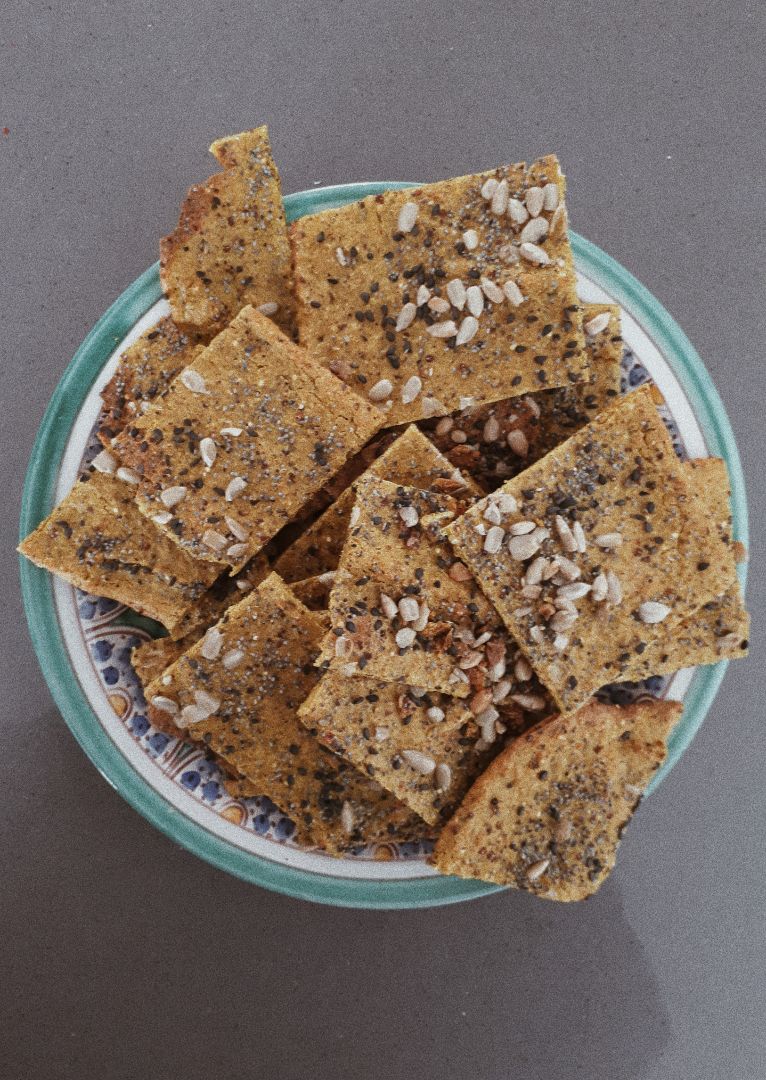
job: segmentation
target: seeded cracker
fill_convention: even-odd
[[[467,563],[563,713],[575,711],[600,685],[621,680],[628,663],[655,641],[671,639],[680,623],[731,585],[734,561],[730,549],[721,543],[717,528],[700,507],[654,405],[650,387],[642,388],[623,398],[533,466],[481,502],[445,531],[457,554]],[[501,515],[496,534],[488,535],[484,514],[498,493],[510,497],[518,509]],[[540,592],[521,594],[530,585]]]
[[[356,844],[388,839],[409,839],[423,835],[423,825],[379,787],[324,749],[297,720],[296,710],[320,676],[311,663],[322,629],[320,621],[300,603],[274,573],[240,603],[228,609],[222,620],[146,690],[150,708],[167,712],[191,739],[205,744],[294,821],[301,842],[317,844],[335,852]]]
[[[107,448],[111,445],[111,439],[129,423],[140,415],[149,404],[162,394],[181,370],[194,360],[203,347],[201,336],[194,333],[188,334],[177,328],[170,317],[166,317],[145,333],[121,355],[117,368],[111,379],[101,392],[103,410],[98,437]]]
[[[85,591],[115,600],[159,621],[172,633],[208,588],[216,575],[215,566],[194,559],[180,550],[138,511],[133,500],[135,486],[112,476],[95,472],[75,485],[67,496],[19,547],[19,551],[34,563]]]
[[[587,364],[564,206],[564,179],[553,155],[527,166],[515,165],[415,188],[373,196],[345,207],[302,218],[291,226],[296,284],[299,338],[319,360],[342,377],[362,397],[381,402],[393,424],[454,412],[467,396],[486,402],[577,381],[585,375]]]
[[[639,681],[653,675],[667,674],[686,667],[745,657],[748,649],[749,617],[745,607],[736,571],[732,566],[732,576],[729,586],[723,595],[707,602],[691,616],[680,623],[669,638],[651,643],[641,655],[631,658],[621,676],[622,680]],[[684,462],[695,496],[707,519],[715,523],[723,545],[731,545],[731,523],[729,482],[725,462],[719,458],[703,458]]]
[[[584,304],[583,319],[595,332],[586,335],[586,346],[590,370],[589,378],[572,385],[499,401],[468,406],[454,415],[423,421],[418,425],[454,465],[480,484],[485,492],[494,490],[507,479],[516,475],[587,423],[619,394],[622,345],[619,308],[612,305]],[[603,321],[605,316],[610,320],[600,330],[596,329]]]
[[[509,885],[555,901],[577,901],[595,893],[615,865],[617,845],[653,774],[665,759],[667,737],[683,711],[679,702],[653,700],[633,704],[625,709],[593,701],[569,718],[552,717],[512,742],[478,779],[438,838],[432,861],[443,873]]]
[[[335,577],[334,570],[326,573],[300,581],[290,583],[291,590],[308,609],[314,611],[327,611],[330,591]]]
[[[478,497],[479,492],[473,483],[464,479],[458,472],[417,428],[410,426],[369,467],[363,475],[374,477],[456,496]],[[274,568],[288,582],[323,574],[337,568],[355,498],[354,487],[349,487],[340,496],[287,550],[274,564]]]
[[[241,568],[378,429],[382,417],[375,407],[366,405],[286,338],[270,320],[247,307],[174,382],[163,398],[115,439],[115,453],[142,478],[136,494],[139,508],[178,544],[194,556]]]
[[[190,189],[183,204],[177,228],[160,243],[160,270],[162,285],[170,304],[172,317],[179,326],[211,336],[221,330],[246,304],[261,309],[290,334],[294,317],[291,290],[291,260],[278,173],[271,152],[266,126],[242,133],[215,141],[209,149],[225,170]]]
[[[416,696],[403,687],[369,678],[348,679],[339,674],[326,674],[299,710],[300,718],[317,736],[323,744],[379,783],[428,822],[434,825],[448,815],[489,760],[486,746],[479,745],[480,733],[474,717],[465,703],[441,694],[433,693]]]

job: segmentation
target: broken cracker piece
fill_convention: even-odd
[[[274,319],[286,333],[291,333],[294,325],[294,303],[291,291],[291,259],[278,173],[271,154],[266,126],[215,141],[209,149],[225,170],[192,187],[183,203],[177,228],[160,243],[160,272],[163,289],[170,304],[172,317],[178,326],[210,336],[220,331],[244,306],[251,305]]]
[[[668,736],[683,711],[679,702],[650,700],[623,708],[592,701],[570,717],[553,716],[513,741],[477,780],[438,837],[432,861],[442,873],[507,885],[554,901],[577,901],[595,893],[614,867],[618,843],[648,784],[666,756]]]

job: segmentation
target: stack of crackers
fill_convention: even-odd
[[[213,143],[222,171],[189,191],[175,232],[161,242],[161,276],[171,313],[124,352],[103,394],[99,452],[65,499],[20,546],[23,555],[82,589],[117,600],[161,622],[167,633],[133,652],[153,724],[206,747],[220,762],[232,795],[267,795],[294,823],[296,841],[338,855],[384,841],[435,840],[433,862],[441,871],[509,885],[562,901],[595,892],[612,867],[620,834],[660,763],[682,706],[650,698],[622,708],[598,699],[603,686],[745,655],[748,625],[735,567],[742,553],[732,539],[726,469],[721,460],[680,461],[656,407],[662,401],[650,386],[620,395],[620,310],[579,301],[568,233],[564,179],[555,157],[372,197],[286,225],[278,176],[264,127]]]

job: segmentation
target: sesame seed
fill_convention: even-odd
[[[486,506],[483,515],[484,520],[495,525],[500,525],[502,520],[502,516],[496,503],[489,501]]]
[[[266,316],[272,316],[278,311],[279,305],[275,301],[270,301],[262,304],[257,307],[257,311]]]
[[[229,483],[225,491],[225,502],[232,502],[236,496],[242,492],[247,485],[245,480],[239,476],[235,476]]]
[[[162,491],[159,496],[160,501],[169,509],[173,507],[183,500],[187,493],[187,487],[181,485],[168,488]]]
[[[527,243],[538,244],[547,237],[549,230],[549,225],[547,220],[543,217],[534,217],[526,223],[521,232],[519,238],[521,243]]]
[[[415,318],[417,313],[417,305],[411,302],[407,302],[402,308],[398,316],[394,329],[398,332],[405,330],[411,325]]]
[[[544,709],[547,703],[545,698],[538,695],[519,693],[511,695],[510,700],[517,704],[526,711],[540,711]],[[533,628],[539,630],[539,627]]]
[[[221,434],[234,437],[239,437],[242,433],[243,429],[239,427],[225,427],[221,429]]]
[[[395,641],[398,648],[403,649],[410,647],[414,643],[416,636],[416,630],[409,628],[401,628],[396,634]]]
[[[417,525],[419,521],[419,515],[417,509],[413,506],[410,505],[399,508],[399,516],[407,528],[411,528]]]
[[[403,233],[407,233],[411,232],[415,225],[418,216],[419,208],[417,203],[409,201],[402,206],[398,216],[397,224],[398,230]]]
[[[522,225],[529,219],[529,214],[526,208],[522,202],[515,198],[511,198],[508,202],[507,212],[512,222],[516,225]]]
[[[558,567],[558,571],[565,581],[574,581],[580,578],[581,574],[580,568],[571,560],[563,556],[557,556]]]
[[[525,572],[524,581],[526,586],[538,586],[543,579],[543,575],[545,570],[550,563],[545,557],[539,556],[532,561]]]
[[[578,550],[577,542],[567,521],[560,515],[556,515],[554,521],[555,530],[562,545],[565,551],[572,553]]]
[[[215,627],[210,627],[206,632],[200,644],[199,652],[206,659],[211,661],[217,659],[221,651],[223,643],[223,636],[219,630]]]
[[[451,320],[441,322],[437,322],[426,328],[427,333],[434,337],[444,339],[458,335],[458,330],[457,325]]]
[[[442,722],[445,718],[445,714],[444,710],[437,706],[432,706],[427,709],[426,716],[430,722]]]
[[[505,538],[505,532],[500,526],[494,525],[488,531],[483,546],[486,553],[493,554],[499,552]]]
[[[217,448],[213,439],[209,437],[205,437],[200,442],[200,455],[205,466],[209,468],[214,464],[217,454]]]
[[[513,306],[519,306],[525,299],[521,290],[515,281],[508,279],[503,286],[503,291],[506,298]]]
[[[508,179],[504,179],[497,184],[492,195],[490,209],[493,214],[500,216],[506,212],[508,200]]]
[[[108,450],[103,449],[92,459],[91,464],[98,472],[108,475],[114,474],[117,468],[117,460]]]
[[[431,775],[434,771],[436,767],[436,761],[429,755],[417,750],[403,750],[400,755],[414,770],[423,775]]]
[[[213,550],[219,552],[223,551],[226,547],[228,543],[227,538],[218,532],[212,529],[206,529],[202,536],[202,543]]]
[[[231,534],[239,540],[244,541],[248,539],[249,535],[249,531],[244,527],[235,519],[229,516],[224,516],[224,520]]]
[[[602,312],[584,324],[583,328],[586,334],[590,336],[594,336],[606,329],[608,327],[611,317],[609,312]]]
[[[599,547],[608,550],[614,550],[620,547],[623,539],[620,533],[614,532],[596,536],[594,542]]]
[[[612,570],[608,570],[606,574],[607,584],[607,600],[610,605],[615,606],[622,602],[623,596],[622,587],[618,577]]]
[[[518,506],[516,498],[512,494],[506,493],[494,494],[493,499],[502,513],[514,513],[518,511]]]
[[[512,451],[520,457],[526,457],[528,453],[529,447],[528,441],[524,432],[519,429],[508,432],[506,439],[507,444]]]
[[[393,390],[393,384],[387,379],[382,379],[373,385],[368,392],[368,398],[374,402],[379,402],[389,398]]]
[[[467,250],[474,250],[478,247],[479,239],[477,232],[472,229],[468,229],[462,235],[462,240]]]
[[[489,301],[496,304],[502,303],[505,299],[505,295],[502,289],[495,283],[486,277],[481,277],[480,282],[482,291]]]
[[[427,303],[431,294],[430,290],[426,285],[421,285],[418,289],[415,302],[417,307],[421,307]]]
[[[336,259],[340,266],[344,267],[348,265],[349,261],[342,247],[337,247],[335,254]]]
[[[554,650],[561,652],[565,650],[569,643],[569,637],[565,634],[559,633],[555,635],[552,643]]]
[[[546,251],[535,244],[527,242],[528,243],[522,243],[519,250],[522,257],[527,261],[541,266],[550,264],[550,259]]]
[[[450,303],[442,297],[436,296],[432,296],[428,301],[428,308],[433,313],[439,315],[447,313],[450,309]]]
[[[509,531],[512,536],[519,536],[528,534],[534,531],[537,527],[535,521],[522,520],[511,525]]]
[[[438,399],[432,396],[424,395],[422,399],[421,406],[422,413],[424,418],[428,418],[442,414],[446,411],[446,406]]]
[[[242,661],[245,655],[241,649],[236,648],[228,651],[222,658],[222,664],[226,670],[231,670],[237,667]]]
[[[607,599],[608,591],[608,582],[605,574],[601,573],[593,581],[591,592],[591,596],[595,603],[600,603]]]
[[[345,833],[349,835],[353,833],[355,826],[354,814],[351,805],[348,801],[344,801],[341,808],[340,819],[341,825]]]
[[[562,632],[571,628],[577,620],[578,616],[577,612],[563,610],[559,610],[550,620],[550,627],[556,632]]]
[[[376,741],[382,742],[388,739],[390,734],[390,729],[386,727],[382,726],[377,726],[374,733]]]
[[[481,189],[481,196],[487,201],[491,200],[498,186],[498,180],[492,177],[486,180]]]
[[[227,550],[227,556],[231,559],[237,561],[243,558],[247,554],[249,549],[247,543],[239,543],[230,546]]]
[[[452,772],[450,766],[445,763],[441,763],[436,766],[434,777],[435,786],[438,791],[444,791],[448,790],[452,782]]]
[[[458,278],[454,278],[447,284],[446,289],[448,298],[451,304],[455,306],[458,310],[462,310],[466,302],[466,290],[462,281]]]
[[[537,881],[547,870],[550,864],[550,859],[543,859],[532,864],[527,870],[526,875],[528,880],[532,882]]]
[[[349,527],[354,528],[358,523],[361,516],[361,510],[358,505],[354,505],[351,511],[349,521]]]
[[[523,535],[516,535],[511,537],[508,546],[509,553],[514,560],[519,561],[525,561],[536,555],[542,541],[538,539],[534,533]]]
[[[461,322],[456,339],[456,345],[461,346],[471,341],[478,331],[479,325],[478,320],[472,315],[467,315]]]
[[[199,394],[204,394],[208,393],[206,382],[203,376],[198,372],[192,368],[186,368],[179,374],[179,380],[183,386],[191,392]]]
[[[467,410],[473,408],[476,403],[474,396],[459,396],[459,406],[460,410]]]
[[[671,608],[668,606],[659,602],[651,601],[646,601],[639,606],[638,611],[638,616],[641,621],[646,624],[656,624],[661,622],[671,613]]]
[[[585,582],[575,582],[560,586],[557,591],[557,596],[566,600],[575,600],[580,599],[587,595],[591,590],[591,585]]]
[[[574,538],[577,544],[577,551],[580,553],[584,553],[587,548],[587,543],[584,531],[582,526],[579,521],[575,521],[572,526],[572,530]]]
[[[398,614],[398,607],[395,601],[386,594],[381,594],[380,599],[380,607],[387,619],[394,619]]]
[[[532,217],[535,218],[542,212],[544,201],[544,194],[542,189],[538,186],[534,186],[529,188],[526,194],[525,201],[527,209]]]
[[[407,381],[402,389],[401,400],[403,404],[410,404],[417,398],[421,391],[422,387],[422,381],[417,375],[413,375]]]
[[[411,597],[405,597],[398,603],[398,611],[404,623],[415,622],[420,617],[420,608],[417,600]]]
[[[471,314],[477,318],[482,314],[484,307],[484,296],[479,286],[470,286],[466,291],[466,300],[468,309]]]
[[[345,637],[344,635],[340,635],[335,640],[334,648],[335,658],[343,658],[348,656],[352,649],[352,644],[349,638]]]
[[[126,467],[119,467],[116,471],[116,478],[127,483],[135,485],[139,484],[141,479],[140,475],[135,471]]]
[[[174,716],[178,714],[179,710],[178,704],[173,700],[163,695],[156,695],[151,698],[151,703],[153,707],[163,712],[166,712]]]
[[[559,204],[559,190],[558,185],[554,182],[549,182],[543,186],[543,209],[546,211],[552,211],[556,210]]]

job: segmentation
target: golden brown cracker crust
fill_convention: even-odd
[[[266,311],[289,334],[295,325],[291,287],[291,259],[278,173],[271,152],[266,126],[213,142],[210,150],[225,169],[190,189],[183,204],[177,228],[160,242],[160,275],[174,321],[186,329],[211,335],[220,331],[245,305],[268,305]]]
[[[438,837],[432,861],[442,873],[492,882],[527,891],[544,898],[562,901],[582,900],[596,891],[614,866],[619,840],[652,776],[665,758],[667,737],[682,713],[681,703],[651,700],[623,708],[592,701],[570,717],[551,717],[512,742],[481,775]]]
[[[480,401],[497,400],[583,378],[587,364],[564,208],[564,179],[553,155],[527,166],[515,165],[401,191],[389,191],[338,209],[303,218],[291,225],[300,340],[364,398],[377,387],[393,424],[454,412],[469,395]],[[506,212],[497,216],[481,192],[487,181],[509,185],[511,196],[526,199],[530,188],[548,184],[558,209],[539,212],[538,221],[550,233],[538,241],[548,265],[536,265],[519,255],[522,225],[516,226]],[[470,302],[458,301],[441,314],[418,302],[418,289],[429,290],[429,299],[448,304],[447,283],[459,279],[465,288],[484,288],[484,300],[474,337],[458,346],[456,337],[432,337],[433,324],[452,321],[467,333]],[[516,284],[524,298],[518,306],[496,290]],[[400,217],[410,205],[417,208],[417,221],[407,233]],[[418,306],[413,320],[404,327],[400,315],[409,303]],[[391,383],[390,394],[382,394],[381,382]]]

